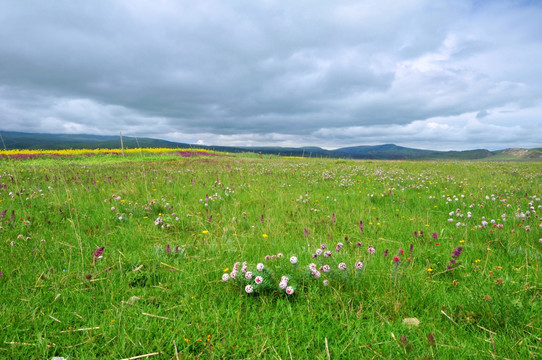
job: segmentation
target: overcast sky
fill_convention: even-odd
[[[542,1],[468,0],[362,0],[354,1],[302,0],[188,1],[148,0],[33,1],[7,0],[0,2],[0,130],[53,133],[122,134],[212,145],[271,145],[292,146],[313,145],[328,148],[389,143],[436,150],[485,148],[542,147]]]

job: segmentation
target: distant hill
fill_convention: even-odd
[[[491,151],[483,149],[460,151],[442,151],[415,149],[389,144],[370,146],[362,146],[346,147],[333,150],[328,150],[313,146],[294,148],[296,147],[271,147],[267,146],[257,147],[208,146],[174,142],[144,137],[140,138],[125,136],[123,140],[125,148],[146,148],[150,147],[171,148],[201,148],[234,153],[248,152],[289,156],[319,157],[361,159],[403,160],[476,160],[481,159],[503,161],[517,160],[530,161],[542,161],[542,148],[526,149],[513,148],[495,151]],[[87,148],[91,149],[100,148],[120,148],[120,136],[111,136],[76,134],[44,134],[4,131],[0,131],[6,149],[42,149],[47,150]]]

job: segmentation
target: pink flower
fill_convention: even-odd
[[[256,267],[258,271],[262,271],[264,268],[264,264],[262,263],[258,263]]]
[[[323,251],[324,248],[325,250],[327,246],[325,245],[327,244],[322,243],[320,247]]]
[[[251,278],[252,280],[252,273],[251,271],[247,271],[245,274],[245,278],[250,280]]]
[[[315,271],[317,268],[316,264],[312,263],[309,265],[309,269],[313,271]]]
[[[281,278],[281,282],[283,282],[287,283],[289,280],[290,279],[286,276],[282,276]]]
[[[279,284],[279,288],[284,290],[285,289],[286,289],[288,285],[287,286],[287,282],[281,281]]]
[[[235,279],[237,275],[237,271],[233,271],[230,273],[230,277],[233,279]]]
[[[283,256],[283,254],[281,253],[279,253],[275,256],[278,258],[282,258]]]
[[[432,234],[433,239],[437,239],[438,237],[438,233],[434,232]]]
[[[253,287],[250,285],[246,285],[245,290],[246,293],[249,294],[253,292]]]
[[[397,263],[400,261],[400,258],[397,256],[394,256],[393,260],[396,264]]]
[[[257,276],[255,279],[255,283],[257,284],[261,284],[263,282],[263,278],[261,276]]]
[[[296,256],[292,256],[290,259],[290,262],[293,264],[297,264],[298,260]]]
[[[321,277],[321,273],[318,271],[316,270],[312,272],[313,276],[317,279]]]
[[[345,271],[346,269],[346,264],[343,262],[339,264],[338,267],[340,270]]]
[[[290,286],[289,285],[286,289],[286,293],[289,295],[292,295],[294,292],[294,288]]]
[[[359,261],[355,263],[355,267],[357,270],[361,270],[363,267],[363,262]]]
[[[322,267],[322,271],[326,273],[330,272],[331,269],[329,265],[323,265]]]
[[[377,251],[376,250],[374,246],[372,245],[371,244],[368,248],[368,253],[372,255],[373,254]]]
[[[332,252],[330,251],[325,251],[324,253],[324,257],[330,257],[332,254]]]
[[[315,253],[317,256],[323,255],[321,254],[323,253],[322,249],[317,249]]]
[[[401,255],[404,255],[404,250],[401,248],[398,250]]]
[[[328,286],[329,284],[328,280],[326,279],[327,280],[323,280],[323,284],[324,286]]]
[[[230,274],[224,273],[222,276],[222,280],[224,281],[228,281],[230,276],[228,275]]]

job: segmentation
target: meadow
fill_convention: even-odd
[[[87,153],[27,156],[10,154],[0,157],[0,359],[50,359],[55,356],[73,359],[249,359],[258,358],[297,359],[409,358],[422,359],[533,359],[541,357],[542,168],[538,162],[409,162],[290,158],[272,156],[213,154],[130,153],[124,158],[113,150],[91,155]]]

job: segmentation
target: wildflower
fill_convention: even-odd
[[[434,270],[432,268],[428,268],[426,269],[428,272],[432,272]]]
[[[259,276],[257,276],[254,280],[256,284],[261,284],[263,281],[263,277]]]
[[[235,279],[237,275],[237,271],[233,271],[230,273],[230,277],[233,279]]]
[[[371,244],[368,248],[368,253],[372,255],[373,254],[377,251],[376,250],[374,246],[372,245]]]
[[[327,280],[323,280],[323,284],[324,286],[328,286],[329,284],[328,280],[326,279]]]
[[[438,237],[438,233],[434,232],[432,234],[433,239],[437,239]]]
[[[340,270],[345,271],[346,269],[346,264],[343,262],[339,264],[338,267]]]
[[[364,226],[364,225],[363,221],[360,221],[359,224],[360,231],[363,232]]]
[[[404,250],[401,248],[398,250],[401,255],[404,255]]]
[[[322,243],[320,246],[320,248],[323,249],[321,250],[326,249],[326,247],[327,247],[325,243]]]
[[[267,261],[271,259],[271,256],[267,255],[265,257],[265,261]]]
[[[290,259],[290,262],[293,264],[297,264],[298,260],[296,256],[292,256]]]
[[[258,271],[262,271],[264,268],[264,264],[262,263],[258,263],[256,267]]]
[[[461,254],[463,248],[460,246],[456,248],[452,251],[451,256],[452,258],[457,259]]]
[[[394,256],[393,260],[395,263],[399,263],[400,262],[400,258],[398,256]]]
[[[279,288],[283,290],[287,288],[288,284],[287,286],[287,282],[283,281],[282,280],[279,284]]]
[[[206,234],[209,232],[207,230],[203,230],[202,233],[202,234]]]
[[[94,257],[93,261],[95,261],[100,258],[102,258],[103,250],[104,252],[104,248],[103,246],[98,249],[94,251],[93,255]]]
[[[245,274],[245,278],[249,280],[252,279],[252,275],[253,275],[251,271],[247,271]]]
[[[360,241],[359,241],[355,244],[359,247],[363,246],[362,245],[362,242]]]
[[[169,244],[166,246],[166,251],[169,255],[171,252],[171,248]]]
[[[418,232],[416,231],[414,231],[413,235],[415,236],[413,237],[418,237]]]
[[[326,272],[326,273],[330,272],[331,269],[329,265],[323,265],[322,267],[322,271]]]
[[[278,258],[282,258],[283,256],[283,254],[281,253],[279,253],[275,256]]]
[[[246,285],[245,290],[246,293],[249,294],[253,292],[253,287],[250,285]]]
[[[317,279],[321,277],[321,273],[318,271],[316,270],[312,272],[313,276]]]
[[[228,274],[229,273],[224,273],[222,276],[222,280],[224,281],[228,281],[230,277]]]
[[[386,249],[384,252],[384,257],[387,257],[388,255],[388,251],[390,250]]]
[[[331,257],[332,253],[331,251],[325,251],[324,253],[324,257]]]
[[[287,291],[285,292],[289,295],[292,295],[294,292],[294,288],[290,286],[288,286],[285,291]]]
[[[323,251],[323,250],[319,248],[319,249],[316,250],[315,255],[318,256],[322,255]]]
[[[229,268],[226,268],[222,271],[225,273],[227,273],[229,270]]]
[[[262,234],[263,239],[264,238],[268,238],[268,235],[266,234]]]
[[[359,261],[355,263],[355,267],[357,270],[361,270],[363,267],[363,262],[361,261]]]
[[[0,271],[0,277],[4,276],[3,275],[2,271]]]
[[[309,265],[309,269],[313,271],[315,271],[317,268],[316,264],[312,263],[310,264]]]
[[[307,229],[305,227],[304,229],[304,233],[305,237],[308,237],[309,235],[309,233]]]

